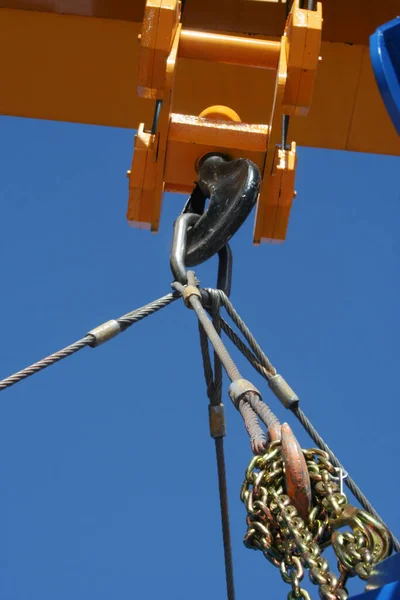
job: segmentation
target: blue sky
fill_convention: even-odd
[[[0,394],[0,597],[4,600],[124,600],[130,598],[225,598],[214,445],[209,436],[207,404],[194,314],[178,302],[101,347],[84,351]],[[399,261],[399,158],[300,148],[295,200],[287,242],[281,246],[251,246],[254,212],[232,242],[235,262],[232,300],[275,365],[299,393],[304,410],[388,523],[398,535],[398,467]],[[127,184],[125,173],[130,166],[133,143],[132,131],[2,117],[1,125],[0,164],[2,286],[1,303],[0,373],[2,378],[83,336],[90,329],[170,291],[169,252],[173,222],[186,198],[166,195],[159,235],[132,229],[126,224]],[[286,597],[289,590],[262,555],[244,548],[245,510],[238,497],[245,469],[252,455],[240,416],[226,397],[227,426],[226,451],[237,596],[239,600],[253,593],[270,598]],[[258,385],[277,415],[291,424],[303,447],[314,446],[291,415],[282,409],[257,374],[233,352],[244,375]],[[214,260],[198,269],[203,285],[213,286],[217,274]],[[361,591],[364,585],[351,582],[351,591]]]

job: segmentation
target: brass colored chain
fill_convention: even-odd
[[[311,600],[308,592],[300,586],[304,575],[304,569],[308,569],[310,581],[319,587],[319,596],[324,600],[347,600],[348,594],[345,586],[348,578],[357,575],[363,579],[367,579],[375,565],[389,555],[392,550],[391,536],[385,527],[368,513],[349,504],[347,499],[333,479],[336,473],[335,467],[331,464],[327,453],[318,449],[303,450],[312,484],[313,506],[306,524],[298,515],[284,489],[284,466],[280,440],[271,443],[266,453],[254,457],[249,464],[241,491],[241,498],[247,509],[247,531],[243,542],[249,548],[261,550],[266,558],[280,569],[282,579],[292,586],[287,599]],[[322,556],[322,551],[331,544],[338,559],[339,577],[331,572],[328,561]],[[345,526],[350,527],[351,531],[338,531]]]

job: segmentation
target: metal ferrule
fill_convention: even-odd
[[[192,285],[188,285],[183,288],[183,290],[182,294],[185,305],[190,308],[190,303],[189,301],[192,296],[195,296],[202,300],[202,296],[200,290],[196,287]]]
[[[210,433],[211,437],[216,438],[223,438],[226,434],[226,427],[224,409],[224,405],[221,403],[217,405],[209,405],[209,419]]]
[[[245,379],[239,379],[232,382],[229,388],[228,393],[233,403],[237,408],[240,401],[247,393],[251,392],[256,394],[261,400],[261,394],[257,388],[249,381]]]
[[[279,400],[284,407],[288,409],[292,408],[294,404],[299,404],[299,398],[295,392],[281,375],[277,374],[269,380],[268,384],[272,391]]]
[[[94,341],[89,344],[92,347],[96,347],[108,341],[118,335],[122,331],[119,323],[115,320],[110,320],[95,328],[88,332],[88,335],[92,335]]]

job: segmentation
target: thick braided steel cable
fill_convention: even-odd
[[[239,323],[244,325],[250,335],[246,339],[251,339],[256,343],[251,347],[257,349],[257,358],[255,356],[225,321],[221,317],[221,326],[223,330],[229,338],[260,375],[268,381],[271,376],[266,370],[263,365],[268,363],[276,373],[276,369],[272,365],[240,317],[236,314],[235,324]],[[316,445],[327,453],[332,464],[343,471],[347,472],[339,460],[323,439],[299,406],[295,404],[289,409],[294,414]],[[344,480],[346,485],[350,490],[363,508],[382,523],[389,531],[393,541],[394,548],[398,553],[400,550],[400,543],[399,541],[374,508],[360,488],[349,474]],[[242,332],[242,326],[238,326]],[[261,363],[257,360],[261,357]]]
[[[232,550],[230,529],[229,510],[225,460],[224,451],[224,441],[223,437],[215,438],[215,444],[217,467],[220,504],[221,522],[222,527],[225,569],[227,592],[228,600],[235,600],[235,595],[234,576]]]
[[[54,353],[47,357],[12,375],[0,381],[0,391],[10,387],[15,384],[37,373],[67,357],[77,352],[90,344],[93,339],[89,334],[83,338],[59,351]]]
[[[0,381],[0,392],[60,361],[70,356],[85,347],[92,345],[94,338],[93,334],[87,334],[85,337],[57,352],[35,363]],[[140,308],[130,312],[122,316],[116,320],[120,326],[122,332],[135,323],[155,313],[179,298],[181,296],[176,293],[170,293]]]
[[[227,594],[228,600],[235,600],[235,591],[232,549],[230,527],[229,510],[223,437],[214,437],[217,467],[220,510],[223,544]],[[198,323],[200,338],[200,343],[203,361],[203,366],[207,389],[207,394],[211,405],[216,406],[221,405],[222,401],[222,364],[217,353],[214,350],[214,373],[211,363],[208,338],[204,328],[199,319]],[[221,331],[220,318],[220,303],[218,295],[214,295],[212,299],[210,311],[213,321],[214,327],[219,336]]]
[[[223,375],[222,364],[216,352],[214,352],[214,388],[216,396],[220,399],[219,402],[221,402],[222,396],[222,383]],[[221,336],[221,329],[220,306],[220,298],[218,294],[213,294],[211,298],[211,315],[213,320],[213,324],[216,331],[219,336]]]
[[[221,316],[221,327],[224,332],[227,336],[243,355],[250,363],[257,372],[268,381],[269,375],[266,369],[261,364],[256,357],[252,352],[241,339],[234,331],[225,320]]]
[[[174,292],[172,292],[140,308],[134,310],[116,319],[120,325],[122,331],[123,331],[132,325],[140,320],[157,312],[170,304],[176,300],[181,296]]]
[[[215,398],[214,387],[214,376],[209,352],[208,343],[208,338],[200,322],[199,321],[198,325],[200,340],[200,346],[202,355],[203,363],[203,368],[207,389],[207,395],[209,399],[211,404],[218,404],[218,402]]]
[[[261,420],[266,426],[268,430],[276,425],[280,426],[279,420],[267,404],[256,394],[250,391],[246,396],[246,400],[253,410]]]
[[[211,294],[217,292],[220,297],[221,303],[225,308],[228,314],[234,323],[245,338],[253,352],[260,362],[270,374],[270,376],[276,375],[276,370],[267,357],[252,334],[250,330],[237,312],[229,298],[225,294],[222,290],[214,290],[207,289],[207,292]]]

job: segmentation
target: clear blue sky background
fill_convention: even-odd
[[[124,600],[129,598],[222,599],[225,592],[214,447],[208,432],[207,404],[194,314],[178,302],[96,350],[88,349],[0,394],[0,597],[4,600]],[[235,255],[233,301],[276,366],[298,392],[305,411],[379,511],[398,535],[399,341],[399,158],[300,149],[296,198],[285,245],[252,247],[253,214],[231,244]],[[169,250],[173,220],[182,208],[184,197],[166,195],[159,235],[129,228],[125,219],[127,200],[126,169],[130,167],[133,139],[132,131],[15,119],[0,118],[1,295],[0,376],[6,376],[83,336],[89,329],[169,292]],[[286,598],[288,590],[277,570],[260,555],[244,548],[245,510],[239,499],[240,485],[251,454],[241,418],[226,398],[228,432],[226,449],[238,600],[255,593],[259,598]],[[257,384],[282,420],[288,419],[304,448],[313,445],[293,417],[280,407],[262,380],[239,358],[244,375]],[[204,285],[214,285],[217,264],[213,261],[198,270]],[[353,592],[364,587],[352,582]]]

